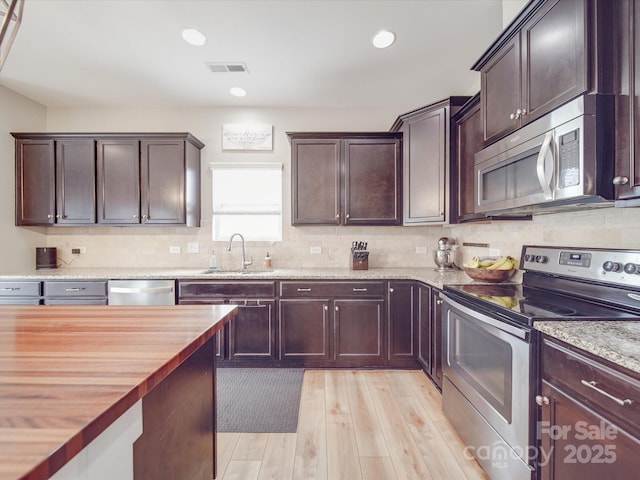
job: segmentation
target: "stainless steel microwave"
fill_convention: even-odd
[[[474,166],[476,211],[494,215],[520,213],[549,213],[554,211],[614,205],[613,199],[614,191],[613,178],[615,169],[613,96],[600,95],[583,95],[562,106],[476,153]]]

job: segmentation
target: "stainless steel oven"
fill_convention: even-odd
[[[538,451],[535,424],[537,416],[535,397],[538,381],[537,336],[533,326],[537,320],[637,320],[640,315],[640,251],[536,246],[523,246],[520,267],[524,271],[522,284],[486,284],[446,285],[441,295],[443,300],[443,411],[466,444],[465,454],[475,457],[493,480],[530,480],[535,477]]]
[[[532,402],[531,390],[534,354],[531,329],[519,327],[454,300],[451,296],[443,295],[443,374],[443,410],[467,445],[466,454],[475,456],[493,479],[531,479],[532,468],[528,461],[528,447],[532,442],[530,425]]]

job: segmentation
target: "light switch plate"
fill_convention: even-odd
[[[489,256],[495,257],[499,257],[500,255],[500,249],[494,248],[493,248],[489,250]]]
[[[313,254],[321,254],[321,247],[319,246],[313,246],[311,247],[310,248],[310,253]]]
[[[188,242],[187,247],[187,252],[190,253],[199,253],[199,243],[197,242]]]
[[[416,246],[415,251],[415,253],[420,254],[426,254],[427,252],[427,247],[425,246]]]
[[[169,249],[169,253],[172,254],[180,254],[181,252],[181,247],[179,246],[170,246]]]

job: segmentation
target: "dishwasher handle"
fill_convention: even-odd
[[[174,291],[174,287],[170,286],[164,287],[117,287],[113,286],[109,288],[109,292],[112,293],[136,294],[143,293],[171,293]]]

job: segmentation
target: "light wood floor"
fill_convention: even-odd
[[[422,371],[362,370],[306,370],[304,376],[297,433],[218,433],[218,479],[225,480],[314,480],[402,480],[406,479],[429,480],[488,479],[476,462],[465,458],[463,444],[441,412],[441,396]]]

